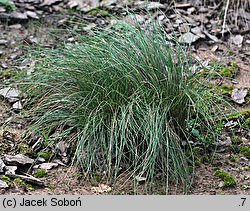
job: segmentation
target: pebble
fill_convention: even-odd
[[[0,41],[0,45],[6,45],[8,41],[6,40],[1,39]]]
[[[22,27],[22,25],[20,24],[12,24],[14,25],[10,25],[9,28],[12,29],[21,29]]]
[[[30,11],[26,11],[26,15],[31,18],[35,19],[39,19],[38,14],[37,16],[36,12]]]

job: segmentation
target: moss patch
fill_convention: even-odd
[[[38,169],[35,173],[34,175],[39,178],[45,177],[49,175],[48,174],[45,170],[41,169]]]
[[[224,84],[219,87],[219,88],[222,95],[232,96],[231,95],[234,88],[233,86],[229,86]]]
[[[232,176],[228,173],[222,169],[218,169],[217,171],[216,169],[215,176],[216,176],[222,179],[224,183],[223,186],[224,187],[226,188],[235,187],[237,183],[236,182],[236,181],[233,176]]]
[[[104,16],[110,15],[108,14],[110,13],[106,10],[100,9],[96,8],[98,9],[94,9],[88,12],[87,14],[90,15],[99,15],[97,14]]]
[[[4,175],[4,176],[1,177],[1,180],[5,182],[6,182],[9,187],[14,187],[14,185],[11,179],[8,177]]]
[[[44,158],[47,162],[52,156],[52,154],[48,152],[46,152],[42,151],[44,152],[40,152],[39,151],[38,156]]]
[[[225,65],[220,66],[217,71],[218,71],[218,72],[222,77],[233,78],[237,75],[239,71],[239,67],[236,63],[232,62],[230,62],[227,66]]]
[[[246,157],[246,158],[250,159],[250,146],[241,146],[240,149],[240,153]]]
[[[240,71],[239,67],[236,63],[232,62],[231,62],[226,65],[227,64],[222,64],[217,61],[214,60],[209,63],[209,64],[212,68],[212,70],[208,70],[208,69],[203,70],[200,74],[202,76],[206,76],[208,75],[213,78],[223,77],[228,78],[235,78],[235,77],[239,72]]]
[[[19,184],[23,186],[29,190],[32,190],[30,191],[34,190],[33,186],[31,184],[27,184],[26,182],[19,178],[15,178],[17,179],[14,179],[14,183],[15,183]]]
[[[33,151],[32,147],[30,147],[26,144],[19,144],[17,148],[19,150],[20,154],[22,154],[28,156],[33,155]]]
[[[250,128],[250,117],[246,119],[245,122],[245,127]]]
[[[239,112],[233,113],[228,115],[228,120],[236,120],[240,118],[242,118],[246,119],[250,118],[250,109],[247,109],[241,112]]]

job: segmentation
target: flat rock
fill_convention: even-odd
[[[9,41],[5,40],[1,39],[0,41],[0,45],[6,45],[8,42]]]
[[[42,2],[41,6],[48,6],[62,2],[62,0],[43,0],[43,4]]]
[[[245,102],[245,98],[247,95],[248,89],[244,88],[237,88],[233,89],[231,96],[234,101],[235,102],[239,104],[243,104]]]
[[[12,29],[16,29],[17,30],[22,28],[22,25],[20,24],[12,24],[14,25],[10,25],[9,28]]]
[[[29,183],[40,186],[44,186],[44,182],[30,175],[24,176],[25,175],[11,174],[7,174],[5,175],[11,178],[19,178]]]
[[[0,181],[0,188],[8,188],[9,187],[7,183],[1,180]]]
[[[27,14],[26,13],[22,13],[15,11],[11,13],[10,17],[17,20],[24,21],[28,20]]]
[[[27,17],[26,13],[22,13],[15,11],[11,13],[0,13],[0,20],[4,21],[8,21],[10,23],[18,23],[23,22],[23,23],[28,21],[28,15]]]
[[[6,163],[11,164],[22,164],[20,165],[32,164],[34,161],[35,160],[21,154],[19,154],[14,156],[8,155],[4,155],[4,161],[5,159]]]
[[[36,12],[30,11],[26,11],[26,15],[31,18],[35,19],[39,19],[39,18]]]
[[[180,36],[179,40],[180,42],[190,44],[197,41],[200,37],[190,32],[188,32]]]
[[[6,88],[0,89],[0,95],[7,99],[10,102],[14,102],[18,101],[19,95],[20,95],[20,91],[14,88],[8,87]]]
[[[197,27],[192,28],[191,31],[192,33],[202,38],[205,38],[205,34],[204,36],[202,27],[197,26]]]
[[[5,169],[6,169],[5,174],[15,174],[16,169],[17,171],[17,166],[6,166]]]
[[[43,164],[36,165],[32,168],[36,169],[40,168],[39,169],[49,170],[58,166],[58,163],[41,163]]]

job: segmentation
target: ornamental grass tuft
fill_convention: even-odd
[[[74,156],[75,163],[81,166],[90,177],[96,172],[105,172],[108,179],[114,182],[121,173],[128,172],[132,178],[146,177],[146,184],[152,185],[159,180],[166,186],[166,192],[171,184],[180,184],[185,191],[190,185],[192,180],[190,169],[194,164],[190,143],[198,126],[199,134],[207,135],[213,135],[214,118],[222,115],[217,97],[207,88],[203,80],[196,74],[192,72],[192,62],[187,50],[176,42],[167,41],[169,37],[164,31],[162,26],[152,21],[149,28],[144,29],[138,24],[133,25],[123,22],[119,22],[109,29],[97,30],[90,35],[78,36],[78,44],[67,44],[54,50],[38,51],[37,56],[43,53],[43,57],[39,58],[34,72],[25,77],[20,85],[24,92],[30,96],[29,109],[33,126],[39,129],[52,131],[63,127],[62,136],[71,143],[70,139],[74,133],[76,149]]]

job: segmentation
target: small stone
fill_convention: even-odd
[[[234,84],[238,84],[240,82],[238,80],[234,79],[233,79],[230,81]]]
[[[139,2],[135,2],[134,5],[140,7],[138,8],[143,9],[145,8],[149,10],[159,9],[163,9],[167,7],[165,5],[158,2],[152,2],[138,1]]]
[[[0,66],[5,69],[9,68],[7,67],[9,66],[5,63],[1,63]]]
[[[232,120],[228,122],[224,125],[224,127],[231,128],[232,128],[238,125],[238,123]]]
[[[218,45],[214,45],[211,50],[211,51],[215,52],[218,48]]]
[[[21,165],[32,164],[34,161],[35,160],[28,157],[21,154],[15,155],[16,156],[6,155],[8,154],[4,155],[4,161],[5,159],[6,163],[11,164],[23,164]]]
[[[38,157],[37,160],[38,162],[42,162],[40,163],[47,161],[42,157]]]
[[[58,163],[41,163],[43,164],[36,165],[32,168],[36,169],[40,168],[39,169],[49,170],[58,166]]]
[[[233,90],[231,96],[234,101],[239,104],[243,104],[245,102],[245,98],[247,95],[248,89],[242,88],[236,88],[234,89]]]
[[[234,44],[240,46],[242,44],[243,40],[243,36],[239,35],[238,35],[231,37],[231,38]]]
[[[89,31],[93,29],[93,28],[97,26],[95,23],[91,23],[86,26],[84,27],[83,28],[84,31]]]
[[[0,173],[4,173],[6,165],[5,164],[1,158],[0,159]]]
[[[16,169],[17,171],[17,166],[6,166],[6,168],[5,166],[6,170],[5,174],[15,174]]]
[[[16,102],[12,105],[12,108],[15,110],[22,110],[23,108],[23,107],[20,101],[18,101]]]
[[[44,0],[42,4],[40,5],[43,6],[48,6],[58,3],[62,2],[62,0]]]
[[[222,181],[220,181],[218,185],[218,187],[222,188],[224,186],[224,182]]]
[[[240,157],[240,160],[244,162],[248,162],[249,159],[245,157]]]
[[[17,30],[22,28],[22,25],[20,24],[12,24],[14,25],[10,25],[9,28],[12,29],[16,29]]]
[[[149,10],[158,9],[162,9],[166,8],[166,6],[158,2],[150,2],[148,3],[147,4],[147,9]]]
[[[144,177],[136,176],[135,179],[139,184],[145,183],[146,181],[146,177]]]
[[[38,14],[37,16],[36,12],[30,11],[26,11],[27,16],[34,19],[39,19]]]
[[[180,42],[190,44],[198,40],[199,38],[199,36],[197,36],[190,32],[188,32],[182,35],[181,36],[179,39]]]
[[[2,13],[6,12],[6,9],[2,7],[0,7],[0,13]]]
[[[203,33],[202,27],[197,26],[197,27],[192,28],[191,31],[193,33],[201,38],[205,38],[205,35]]]
[[[187,10],[188,14],[191,14],[196,11],[196,8],[194,7],[189,8]]]
[[[0,188],[8,188],[9,187],[7,183],[1,180],[0,181]]]
[[[1,39],[0,41],[0,45],[6,45],[8,42],[9,41],[5,40]]]
[[[27,15],[25,14],[27,13],[22,13],[15,11],[10,14],[10,18],[14,19],[18,21],[27,21],[28,19]]]
[[[18,90],[14,88],[9,87],[1,89],[0,90],[0,95],[1,95],[5,98],[10,102],[14,102],[18,101],[18,99],[20,95],[20,94],[19,90]]]

